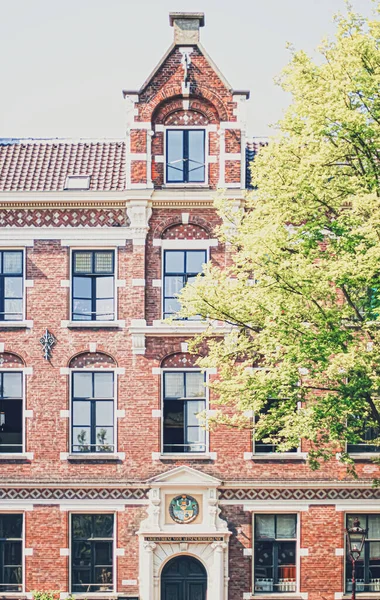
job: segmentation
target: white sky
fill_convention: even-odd
[[[170,45],[173,36],[168,17],[170,11],[204,11],[207,25],[201,30],[201,40],[210,55],[235,89],[250,89],[249,114],[249,135],[265,136],[270,133],[269,124],[280,118],[288,98],[272,81],[289,59],[285,45],[287,41],[311,54],[324,36],[333,34],[332,14],[344,9],[344,0],[0,0],[0,137],[124,137],[125,117],[121,89],[138,89]],[[353,0],[354,7],[363,14],[370,15],[373,7],[371,0]]]

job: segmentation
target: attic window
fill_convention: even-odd
[[[88,190],[90,186],[90,175],[70,175],[66,177],[65,190]]]

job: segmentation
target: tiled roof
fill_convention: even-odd
[[[67,175],[90,175],[90,191],[116,191],[125,189],[125,143],[121,141],[91,141],[81,140],[77,142],[61,140],[8,140],[0,139],[0,192],[15,191],[64,191]]]
[[[267,140],[257,138],[247,142],[246,147],[246,189],[252,189],[253,187],[252,182],[251,184],[250,164],[254,159],[260,149],[268,144]]]
[[[117,191],[125,189],[125,144],[122,140],[112,141],[100,141],[32,140],[0,139],[0,192],[55,191],[64,191],[67,175],[90,175],[90,191]],[[247,189],[252,189],[249,165],[261,147],[265,146],[268,142],[256,138],[252,141],[247,142],[246,151],[246,185]]]

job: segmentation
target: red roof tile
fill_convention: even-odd
[[[116,191],[125,189],[125,143],[121,141],[84,141],[74,142],[58,140],[53,141],[0,140],[0,192],[17,191],[64,191],[67,175],[90,175],[90,191]]]

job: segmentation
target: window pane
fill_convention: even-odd
[[[22,452],[23,446],[23,442],[22,429],[23,425],[22,408],[22,400],[0,400],[0,453],[15,453]]]
[[[99,538],[111,538],[112,540],[113,534],[113,515],[109,514],[94,515],[94,536],[92,537]]]
[[[73,425],[85,425],[90,426],[91,422],[91,403],[88,401],[73,401]]]
[[[73,397],[80,398],[91,398],[93,394],[92,393],[92,373],[81,373],[77,372],[73,374]]]
[[[4,545],[4,564],[9,565],[21,565],[22,561],[22,544],[19,542],[15,542],[6,542]]]
[[[114,319],[114,304],[113,299],[103,299],[96,301],[96,320],[103,321],[108,321]]]
[[[255,515],[255,539],[269,539],[267,538],[274,539],[275,537],[275,515]]]
[[[22,299],[17,300],[14,299],[10,300],[4,300],[4,319],[9,321],[14,320],[22,320],[23,310],[22,303]]]
[[[19,277],[4,277],[4,294],[6,298],[22,298],[23,294],[23,279]]]
[[[95,387],[94,396],[96,398],[113,398],[113,372],[109,373],[94,373],[94,389]]]
[[[5,398],[21,398],[22,394],[22,373],[3,373],[3,383],[2,396]]]
[[[179,130],[177,131],[169,130],[167,133],[167,177],[168,181],[180,182],[184,181],[184,160],[183,135],[183,131]]]
[[[92,537],[92,515],[88,514],[72,514],[72,530],[73,540],[80,539],[88,539]],[[77,546],[76,549],[80,549],[80,546]]]
[[[202,251],[187,251],[187,262],[186,269],[187,273],[198,273],[202,272],[202,266],[206,261],[206,252]]]
[[[165,400],[164,405],[164,452],[184,452],[184,402],[177,400]]]
[[[180,311],[181,307],[180,302],[176,299],[166,299],[165,302],[164,307],[164,311],[166,316],[174,316]]]
[[[92,252],[74,252],[74,273],[92,273]]]
[[[205,410],[205,401],[186,401],[187,423],[188,426],[196,426],[200,428],[204,423],[204,419],[200,418],[197,418],[197,414],[198,414]]]
[[[255,591],[260,592],[274,592],[273,584],[274,586],[273,573],[273,544],[270,542],[256,542],[254,547],[255,565]]]
[[[174,296],[180,292],[184,285],[183,277],[181,276],[166,276],[165,279],[165,296],[173,297]]]
[[[73,320],[91,320],[92,310],[91,304],[91,300],[82,300],[74,299],[73,306],[73,314],[72,316]]]
[[[113,410],[114,405],[112,401],[96,401],[96,424],[98,427],[103,426],[113,426],[114,417]]]
[[[189,130],[188,133],[189,159],[189,163],[188,167],[189,171],[188,178],[189,182],[203,182],[205,179],[205,137],[203,131],[193,131]]]
[[[73,451],[76,452],[89,452],[94,450],[91,447],[91,429],[88,427],[73,427],[72,439]]]
[[[22,520],[23,518],[21,514],[4,514],[0,516],[0,538],[22,538]]]
[[[114,298],[114,277],[96,277],[96,298],[100,299],[105,298]]]
[[[181,372],[177,373],[164,373],[164,391],[165,397],[176,398],[180,398],[184,397],[184,374]]]
[[[113,427],[96,427],[96,451],[101,452],[113,452],[114,448],[113,443]]]
[[[114,252],[95,252],[95,273],[108,273],[113,274],[113,260]]]
[[[73,277],[73,297],[78,298],[82,298],[91,299],[92,295],[92,279],[89,277]],[[89,304],[90,308],[92,306]],[[85,305],[88,306],[88,304]]]
[[[278,544],[278,582],[274,590],[280,592],[294,592],[296,589],[296,542],[282,542]]]
[[[277,515],[277,533],[276,538],[296,538],[296,515]]]
[[[185,273],[185,253],[181,251],[165,251],[165,273]]]
[[[186,376],[186,398],[204,398],[206,393],[205,386],[205,378],[204,374],[200,372],[196,372],[192,373],[187,371]]]
[[[22,274],[22,252],[9,252],[5,251],[3,254],[3,274]]]
[[[368,531],[367,538],[370,539],[376,539],[380,540],[380,515],[369,515],[368,518]]]
[[[95,565],[101,565],[105,566],[110,565],[112,566],[112,542],[97,542],[94,544],[95,556]],[[112,570],[107,569],[108,572],[112,574]]]

